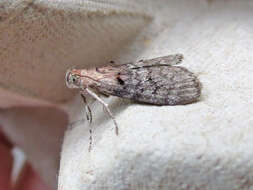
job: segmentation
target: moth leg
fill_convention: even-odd
[[[118,134],[118,125],[115,118],[113,114],[110,110],[107,104],[99,97],[93,92],[87,88],[85,89],[84,89],[87,93],[101,103],[107,112],[110,116],[114,123],[115,127],[115,132],[117,136]]]
[[[89,138],[89,142],[90,140],[88,151],[90,152],[92,148],[92,143],[93,139],[92,136],[93,132],[91,122],[92,124],[92,113],[90,108],[88,104],[87,103],[85,96],[81,93],[81,96],[83,100],[85,105],[85,109],[86,117],[89,123],[90,128],[89,131],[90,135]]]
[[[176,65],[181,63],[183,59],[183,54],[171,54],[173,55],[164,56],[160,57],[147,60],[142,61],[144,62],[148,62],[152,63],[152,62],[157,64],[160,65],[158,64],[165,65]]]
[[[107,98],[111,96],[105,93],[101,93],[101,95]]]
[[[134,67],[133,69],[144,67],[161,66],[170,66],[177,65],[181,63],[183,59],[183,54],[174,54],[172,55],[164,56],[156,58],[144,60],[140,60],[139,62],[132,64]]]
[[[92,123],[92,113],[90,108],[88,104],[87,103],[85,96],[81,93],[81,96],[83,101],[85,105],[85,109],[86,117],[89,123]]]

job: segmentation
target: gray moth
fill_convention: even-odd
[[[174,54],[166,56],[150,59],[143,60],[133,63],[128,63],[120,65],[112,64],[103,67],[88,69],[72,69],[67,71],[66,76],[66,83],[69,88],[79,88],[84,101],[86,102],[85,98],[87,95],[91,96],[100,102],[113,120],[116,127],[116,134],[118,134],[118,126],[115,118],[108,106],[98,95],[99,94],[110,95],[133,100],[137,102],[158,105],[183,105],[195,102],[199,99],[201,92],[201,84],[196,75],[185,68],[181,66],[177,66],[183,59],[183,54]],[[87,118],[91,122],[92,118],[90,108],[86,107]]]

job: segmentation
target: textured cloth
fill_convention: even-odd
[[[253,116],[252,84],[253,38],[253,2],[249,0],[242,1],[232,0],[183,0],[179,1],[161,0],[131,1],[127,0],[79,1],[56,0],[26,1],[19,0],[7,2],[16,13],[11,14],[9,10],[0,18],[0,58],[7,63],[1,63],[0,83],[3,88],[38,98],[55,102],[70,100],[73,96],[72,91],[64,88],[64,72],[69,67],[90,67],[108,63],[111,59],[120,63],[176,53],[183,53],[185,58],[182,65],[197,74],[203,86],[201,99],[197,103],[181,106],[160,106],[142,105],[114,97],[104,99],[109,105],[119,124],[119,136],[115,135],[113,122],[108,117],[98,102],[91,103],[93,122],[91,126],[84,119],[83,105],[79,95],[63,108],[68,112],[70,119],[69,127],[66,133],[62,150],[59,177],[58,190],[109,189],[125,190],[130,189],[216,189],[228,190],[253,188]],[[93,127],[93,140],[92,151],[88,153],[89,139],[89,127]]]
[[[111,0],[104,2],[81,0],[83,1],[39,0],[5,0],[0,2],[0,57],[1,61],[0,78],[0,87],[16,92],[23,95],[27,95],[55,102],[61,102],[69,100],[74,95],[65,86],[64,78],[66,70],[71,67],[80,67],[98,65],[104,64],[122,51],[124,47],[127,48],[126,43],[133,41],[136,35],[150,19],[139,7],[141,6],[131,1],[121,1]]]

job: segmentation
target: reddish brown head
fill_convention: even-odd
[[[67,71],[66,76],[66,83],[67,87],[72,88],[81,88],[94,87],[101,83],[112,84],[116,83],[117,85],[117,78],[119,71],[119,69],[114,67],[108,66],[106,67],[97,68],[87,69],[80,69],[82,70],[75,69],[71,69]]]

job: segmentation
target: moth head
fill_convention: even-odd
[[[78,73],[76,69],[71,69],[67,71],[66,74],[65,78],[67,87],[70,88],[80,88],[81,80],[80,74]]]

